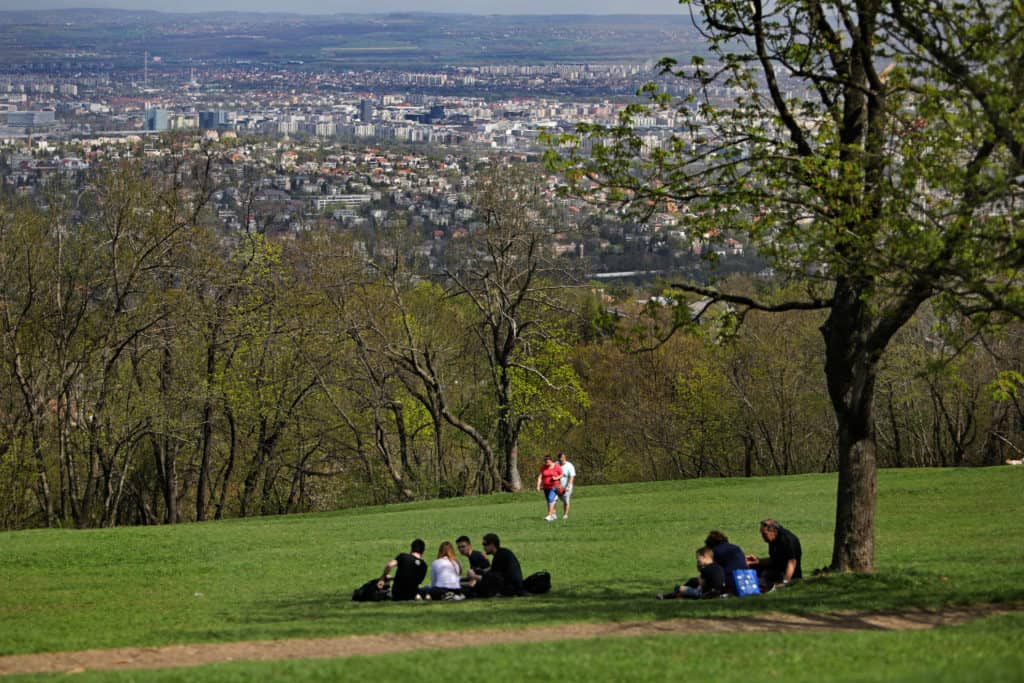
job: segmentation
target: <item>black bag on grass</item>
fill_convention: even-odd
[[[367,582],[353,591],[352,600],[359,602],[371,602],[388,600],[390,596],[386,587],[382,589],[378,587],[378,583],[379,579],[375,578]]]
[[[551,588],[551,577],[548,571],[539,571],[525,578],[523,584],[524,589],[531,594],[544,594],[549,592]]]

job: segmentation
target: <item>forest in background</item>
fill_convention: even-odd
[[[566,451],[579,469],[581,484],[701,477],[769,475],[835,471],[835,425],[822,372],[821,311],[746,315],[740,326],[728,307],[713,306],[666,341],[660,333],[693,308],[662,305],[680,292],[611,290],[581,280],[571,260],[555,255],[549,236],[561,228],[534,199],[538,175],[528,167],[497,167],[479,176],[473,198],[477,222],[466,239],[450,250],[443,272],[425,272],[406,228],[397,222],[367,241],[336,230],[270,237],[255,231],[224,234],[210,210],[209,164],[179,156],[158,162],[127,162],[101,171],[76,188],[55,188],[43,206],[10,196],[0,197],[0,355],[4,380],[0,387],[0,528],[150,524],[306,511],[517,489],[530,484],[542,454]],[[876,423],[882,467],[993,465],[1024,451],[1024,408],[1016,391],[1024,361],[1019,324],[964,339],[924,310],[899,334],[879,373]],[[786,283],[751,277],[732,283],[767,300],[786,295]]]

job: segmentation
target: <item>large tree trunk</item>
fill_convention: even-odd
[[[522,481],[518,467],[518,440],[519,430],[513,422],[508,405],[511,401],[505,397],[506,405],[499,406],[498,431],[499,441],[503,460],[500,464],[501,488],[505,491],[517,492],[522,490]]]
[[[876,501],[877,447],[873,407],[879,361],[894,334],[901,329],[931,293],[926,283],[920,283],[882,308],[864,303],[868,298],[865,293],[871,290],[870,282],[840,278],[837,282],[829,318],[821,329],[825,342],[825,371],[829,394],[837,420],[837,440],[839,469],[834,543],[831,569],[839,571],[870,572],[874,571],[874,524]]]
[[[506,454],[504,478],[510,491],[521,491],[523,487],[521,478],[518,467],[518,445],[517,441],[511,444]]]
[[[874,526],[876,495],[876,444],[873,432],[862,421],[840,417],[838,444],[839,470],[833,552],[831,568],[838,571],[871,572],[874,567]],[[870,420],[870,407],[866,412]]]
[[[822,329],[826,347],[826,375],[829,394],[837,420],[838,483],[832,569],[839,571],[872,572],[874,568],[874,526],[876,491],[877,449],[872,410],[877,366],[882,350],[871,348],[872,318],[856,288],[843,282],[837,288],[831,314]]]

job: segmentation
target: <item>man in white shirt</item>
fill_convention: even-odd
[[[567,519],[569,514],[571,497],[576,474],[576,470],[573,464],[567,460],[566,453],[559,453],[559,462],[562,469],[561,487],[562,492],[557,495],[563,504],[563,513],[562,520]]]

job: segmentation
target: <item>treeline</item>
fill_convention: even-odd
[[[657,335],[684,308],[630,306],[626,295],[613,306],[550,249],[551,223],[528,169],[496,169],[478,178],[471,235],[448,246],[443,268],[425,268],[419,243],[402,225],[381,226],[371,240],[321,229],[278,238],[256,232],[223,234],[206,200],[212,194],[207,164],[174,158],[157,166],[129,163],[101,172],[73,190],[56,188],[42,205],[4,196],[0,208],[0,526],[7,528],[165,523],[328,509],[365,504],[519,489],[544,452],[569,451],[586,482],[829,471],[834,468],[833,423],[824,383],[815,315],[749,316],[732,330],[730,311],[707,311],[703,322],[663,339]],[[886,466],[987,464],[1018,456],[1024,442],[1024,414],[1015,390],[1022,363],[1019,329],[954,345],[925,319],[902,339],[882,377],[879,431]]]
[[[735,333],[725,337],[712,323],[693,334],[678,334],[653,350],[639,353],[610,342],[581,345],[573,356],[591,404],[567,438],[584,481],[597,483],[713,476],[749,476],[836,471],[835,419],[825,386],[819,313],[749,313]],[[878,376],[877,429],[880,467],[930,467],[995,465],[1024,454],[1024,401],[1019,393],[1024,356],[1024,327],[1017,326],[986,338],[962,339],[956,344],[938,334],[935,321],[924,314],[898,336]]]

